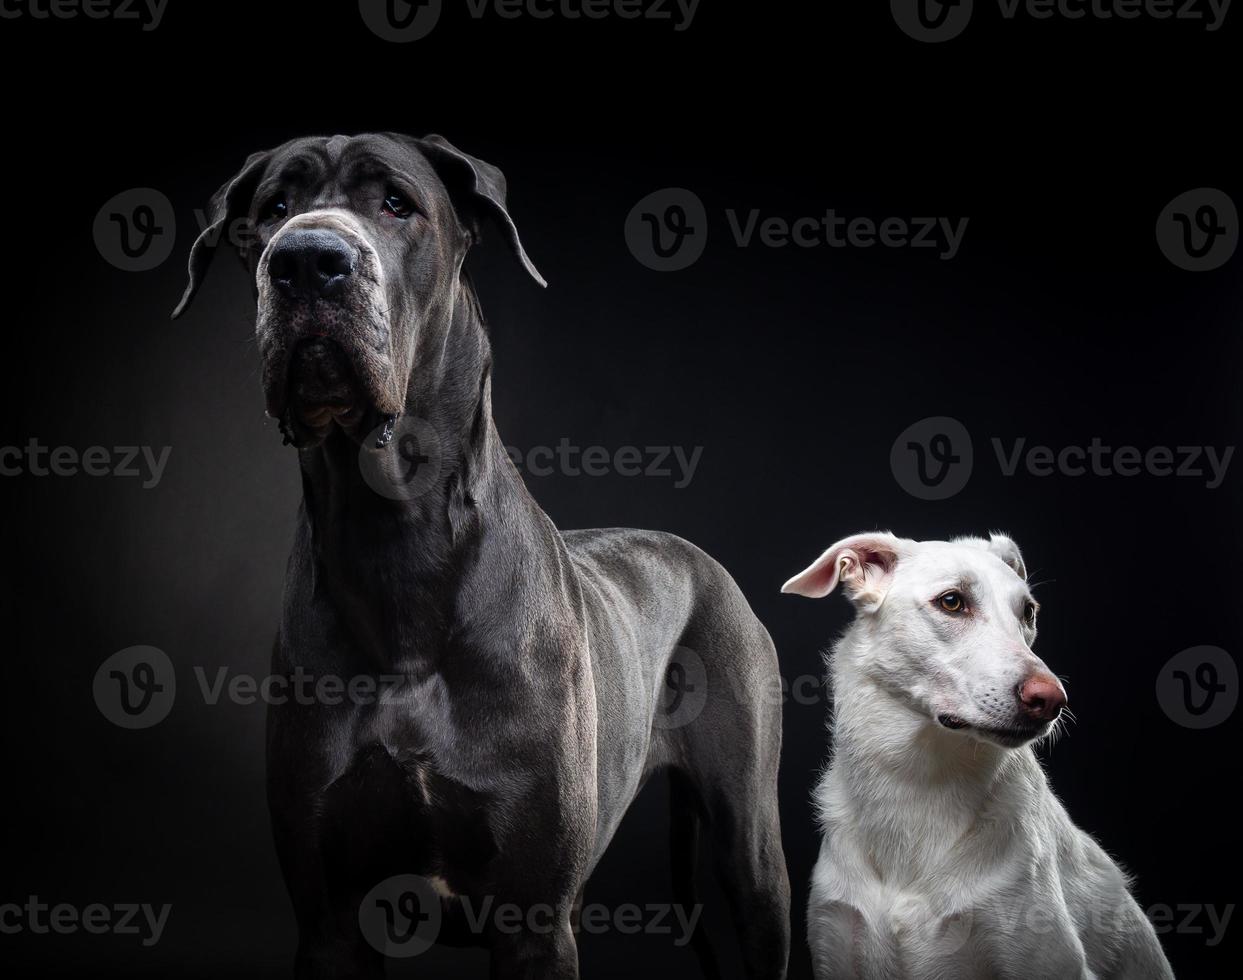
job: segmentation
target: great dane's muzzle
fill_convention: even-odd
[[[336,425],[357,440],[402,413],[403,395],[397,376],[381,264],[361,225],[349,211],[333,209],[309,212],[292,218],[271,240],[259,260],[257,271],[258,301],[257,336],[263,367],[263,379],[269,415],[280,420],[287,439],[301,448],[319,443]]]

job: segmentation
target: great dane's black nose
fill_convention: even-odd
[[[333,297],[342,291],[354,271],[357,255],[356,250],[337,233],[321,229],[298,229],[287,232],[273,247],[269,260],[269,274],[275,286],[287,297],[308,300]]]

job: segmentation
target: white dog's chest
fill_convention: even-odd
[[[815,869],[809,918],[809,936],[817,965],[816,976],[825,980],[848,977],[869,980],[947,976],[969,980],[996,980],[1011,977],[1027,980],[1090,980],[1082,948],[1069,917],[1054,911],[1060,903],[1054,898],[1014,902],[1006,894],[973,890],[968,896],[932,888],[890,887],[875,878],[861,878],[822,860]],[[1036,908],[1038,922],[1031,917]]]
[[[849,931],[851,971],[863,976],[891,976],[916,977],[936,975],[973,976],[972,958],[967,947],[973,920],[970,913],[948,911],[936,900],[915,892],[874,888],[856,905],[844,902],[833,913],[848,920],[838,926],[840,932]]]

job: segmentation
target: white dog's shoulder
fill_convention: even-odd
[[[1064,822],[1063,829],[1065,845],[1061,857],[1061,878],[1064,897],[1084,946],[1090,968],[1102,977],[1137,978],[1172,978],[1173,974],[1161,948],[1155,929],[1132,895],[1130,877],[1093,837],[1073,824],[1069,817],[1058,803]]]

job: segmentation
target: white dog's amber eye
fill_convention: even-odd
[[[1036,603],[1029,601],[1025,603],[1023,614],[1023,619],[1026,624],[1031,625],[1035,622],[1037,610]]]
[[[384,213],[402,219],[409,217],[413,210],[413,205],[398,192],[389,192],[384,198],[382,209]]]
[[[943,610],[949,613],[960,613],[964,611],[966,607],[965,601],[960,593],[953,591],[942,594],[938,599],[938,603]]]

